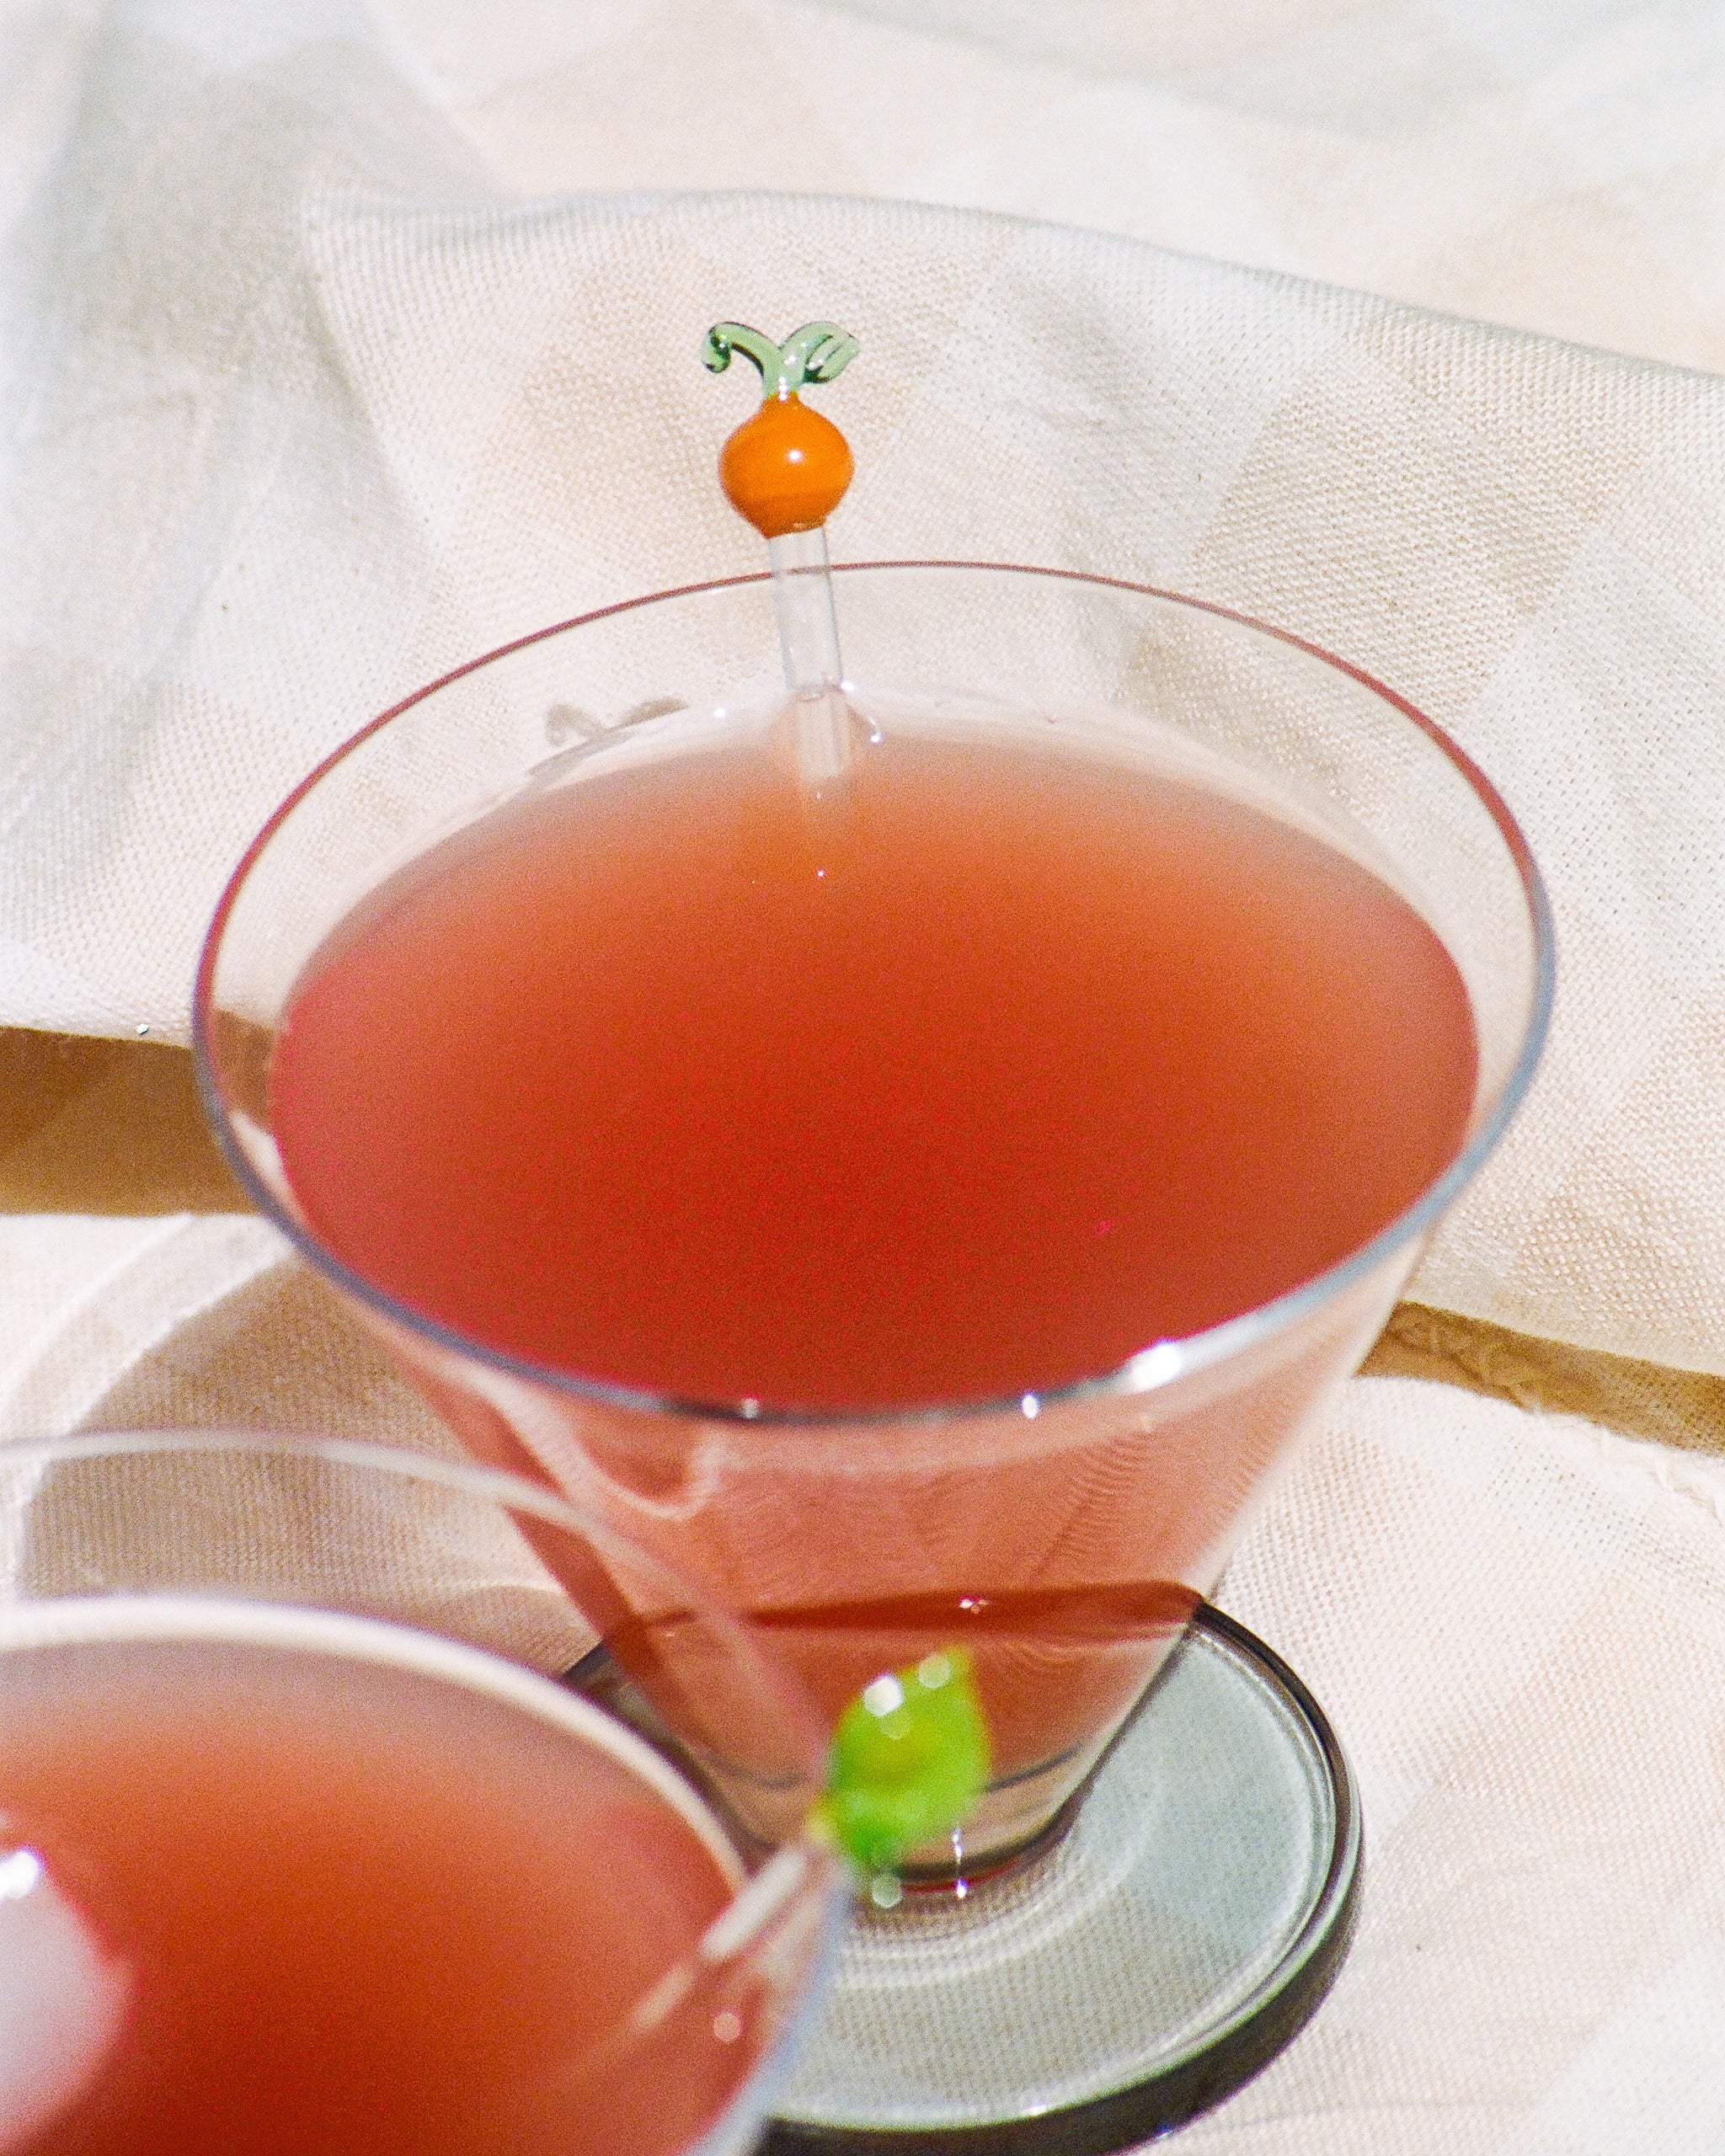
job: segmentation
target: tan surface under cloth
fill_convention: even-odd
[[[236,1213],[251,1209],[205,1124],[188,1050],[170,1047],[0,1028],[0,1213],[95,1214],[113,1217]],[[1397,1309],[1366,1365],[1367,1373],[1445,1382],[1527,1409],[1580,1415],[1626,1435],[1725,1454],[1725,1380],[1575,1348],[1407,1302]]]
[[[189,1052],[176,1047],[0,1028],[0,1213],[99,1214],[126,1217],[250,1210],[203,1120]]]
[[[1625,1436],[1725,1455],[1725,1380],[1541,1339],[1408,1301],[1397,1308],[1363,1368],[1366,1375],[1416,1378],[1452,1385],[1532,1412],[1579,1417]]]

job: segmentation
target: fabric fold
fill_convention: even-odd
[[[157,452],[152,482],[200,565],[125,602],[159,638],[71,662],[45,638],[17,659],[35,686],[9,723],[61,740],[10,766],[14,849],[0,929],[27,954],[0,1016],[31,1022],[30,979],[86,982],[77,1026],[102,1031],[125,1019],[181,1038],[199,934],[227,871],[275,799],[366,712],[479,650],[591,605],[756,563],[756,547],[711,483],[710,461],[747,390],[704,375],[695,347],[708,319],[840,318],[868,339],[842,396],[861,475],[832,531],[841,556],[926,554],[1052,563],[1192,590],[1306,634],[1395,686],[1451,730],[1503,787],[1542,863],[1557,910],[1562,987],[1546,1069],[1509,1145],[1435,1246],[1414,1291],[1426,1303],[1578,1346],[1719,1374],[1725,1334],[1725,886],[1701,866],[1725,857],[1725,746],[1713,718],[1725,667],[1725,526],[1669,507],[1725,495],[1725,384],[1099,235],[904,204],[739,195],[461,208],[355,193],[328,175],[307,187],[281,275],[298,297],[292,387],[240,393],[253,416],[204,462]]]

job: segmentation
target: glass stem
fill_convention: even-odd
[[[841,773],[849,763],[852,748],[851,717],[840,687],[842,674],[825,528],[783,535],[768,542],[775,606],[787,686],[792,693],[798,766],[805,782],[816,787]]]

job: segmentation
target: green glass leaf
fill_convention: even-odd
[[[846,1710],[832,1744],[826,1791],[816,1809],[819,1823],[865,1874],[895,1870],[910,1848],[949,1833],[961,1823],[987,1782],[991,1765],[987,1731],[965,1651],[957,1647],[928,1655],[911,1668],[876,1678]]]
[[[834,380],[860,350],[857,340],[831,323],[817,322],[806,324],[782,343],[778,350],[788,378],[793,376],[793,387],[805,383],[825,383]]]
[[[860,350],[857,340],[830,322],[808,323],[778,345],[763,333],[741,323],[726,322],[712,325],[702,340],[701,357],[709,371],[726,371],[734,354],[742,353],[761,372],[765,398],[794,394],[807,384],[822,384],[833,381]]]

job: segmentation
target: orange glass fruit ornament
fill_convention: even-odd
[[[804,404],[794,392],[768,398],[756,413],[726,440],[718,462],[721,483],[734,507],[767,539],[820,526],[842,497],[852,476],[853,461],[845,437],[833,424]]]
[[[724,492],[738,512],[768,540],[820,527],[845,494],[853,473],[853,460],[844,435],[830,422],[804,404],[798,393],[804,384],[831,381],[858,350],[856,341],[829,323],[809,323],[778,345],[745,325],[725,322],[709,329],[703,348],[703,362],[714,371],[723,371],[739,350],[760,369],[763,383],[762,407],[730,435],[720,452],[719,475]]]

